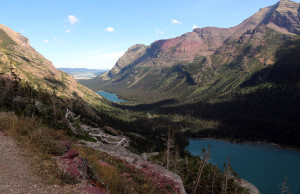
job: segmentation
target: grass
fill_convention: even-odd
[[[12,113],[8,113],[2,112],[0,115],[0,130],[6,134],[13,137],[21,146],[25,148],[26,155],[32,162],[32,167],[37,174],[45,181],[51,184],[64,184],[66,181],[59,173],[57,168],[56,161],[52,156],[58,156],[64,154],[65,148],[58,142],[61,140],[70,140],[70,138],[65,135],[63,131],[59,130],[55,130],[43,125],[40,119],[36,118],[21,117],[17,117]]]
[[[39,118],[33,117],[26,117],[22,116],[18,117],[12,112],[0,112],[0,130],[6,134],[13,137],[25,150],[24,155],[31,161],[32,169],[41,179],[50,184],[64,185],[65,184],[74,184],[78,183],[71,177],[59,172],[56,160],[57,156],[61,156],[65,153],[66,149],[59,141],[75,141],[71,137],[67,136],[63,130],[58,130],[45,126]],[[92,183],[102,188],[106,188],[112,193],[161,193],[152,181],[145,177],[144,173],[130,165],[126,162],[122,160],[93,149],[81,146],[72,146],[72,149],[77,150],[80,154],[80,156],[88,160],[90,167],[89,174],[92,180]]]
[[[9,51],[11,50],[10,46],[12,45],[16,45],[16,43],[8,36],[4,30],[0,29],[0,35],[1,39],[0,46],[1,47],[3,51]]]
[[[160,193],[153,185],[151,181],[147,179],[141,171],[134,168],[124,161],[120,159],[111,156],[105,153],[85,147],[81,146],[75,146],[74,148],[79,152],[81,156],[89,160],[92,169],[94,173],[93,177],[96,181],[105,185],[109,185],[108,188],[111,193]]]

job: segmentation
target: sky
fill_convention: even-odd
[[[55,67],[85,68],[100,69],[111,69],[116,62],[126,51],[130,47],[136,44],[144,44],[149,45],[156,40],[165,39],[176,37],[193,30],[193,28],[210,26],[221,27],[231,27],[237,25],[255,13],[261,8],[275,4],[280,0],[161,0],[60,0],[6,0],[1,2],[0,23],[20,33],[29,39],[32,47],[33,47],[53,63]]]

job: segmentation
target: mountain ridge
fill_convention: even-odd
[[[1,45],[0,54],[1,65],[0,67],[1,73],[1,77],[6,77],[10,79],[16,78],[23,82],[30,84],[33,88],[37,89],[37,87],[47,89],[51,94],[54,90],[58,96],[63,96],[72,98],[75,93],[82,98],[85,94],[91,96],[96,99],[102,99],[89,90],[79,85],[72,77],[65,73],[55,68],[52,63],[30,46],[30,42],[27,38],[7,27],[1,24],[0,25],[0,33],[1,37],[0,44]]]
[[[287,39],[299,35],[299,3],[288,0],[280,1],[274,5],[263,8],[258,12],[249,17],[240,24],[230,28],[223,28],[211,27],[199,28],[175,38],[163,40],[157,40],[148,46],[144,45],[142,47],[136,45],[132,47],[138,47],[137,50],[129,49],[118,61],[112,70],[93,79],[82,83],[95,90],[102,89],[117,93],[130,99],[136,100],[141,98],[132,93],[142,93],[151,95],[148,91],[152,88],[159,93],[166,93],[166,96],[173,97],[179,97],[175,95],[169,95],[179,90],[174,90],[175,86],[180,89],[185,88],[184,83],[178,82],[174,84],[174,78],[168,78],[172,73],[167,74],[163,73],[180,64],[188,70],[183,74],[188,75],[185,79],[193,78],[193,82],[197,83],[200,88],[204,83],[202,79],[206,79],[206,83],[213,83],[212,77],[216,77],[229,63],[239,60],[245,64],[246,72],[252,72],[259,67],[251,67],[246,64],[256,58],[261,63],[259,68],[263,68],[267,65],[274,64],[275,49]],[[276,45],[270,42],[266,43],[268,36],[274,36],[278,38]],[[241,50],[246,49],[248,44],[249,50],[246,55],[242,56]],[[195,62],[200,63],[196,69],[191,67]],[[266,44],[273,45],[270,50]],[[265,54],[260,53],[263,47]],[[123,62],[119,66],[119,60]],[[135,55],[134,59],[129,56]],[[174,86],[170,86],[170,81]],[[240,59],[236,58],[240,55]],[[209,76],[204,75],[209,73]]]

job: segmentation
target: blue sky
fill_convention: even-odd
[[[245,19],[257,12],[260,8],[275,4],[279,0],[183,0],[152,0],[150,1],[138,0],[28,0],[24,1],[18,0],[6,0],[1,3],[0,22],[27,37],[34,48],[52,62],[57,67],[75,67],[105,69],[110,69],[121,55],[132,45],[140,43],[148,45],[156,40],[163,39],[172,38],[193,30],[193,26],[202,27],[210,26],[223,27],[231,27],[240,23]]]

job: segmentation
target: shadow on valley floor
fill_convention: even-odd
[[[233,100],[211,104],[201,102],[194,104],[190,104],[173,107],[165,107],[160,109],[161,112],[167,114],[180,114],[207,120],[211,120],[220,121],[220,125],[214,130],[200,130],[196,132],[187,131],[185,134],[189,137],[227,137],[227,138],[257,141],[265,141],[300,147],[300,110],[299,91],[297,95],[292,91],[283,93],[277,90],[270,90],[266,91],[262,91],[247,95],[238,97]]]
[[[178,102],[174,99],[166,99],[168,100],[163,100],[155,103],[147,104],[130,105],[114,104],[115,106],[116,107],[129,110],[138,111],[152,111],[157,109],[158,108],[168,105],[176,104]]]

